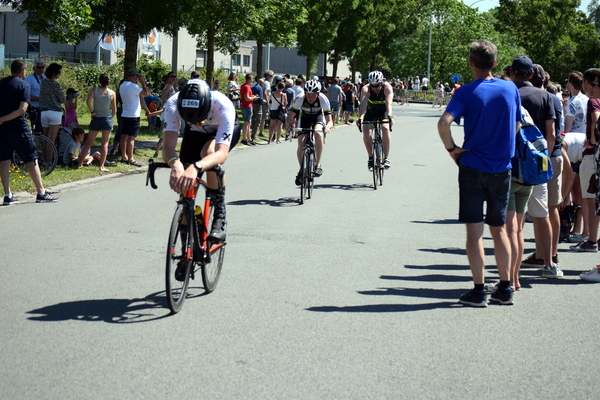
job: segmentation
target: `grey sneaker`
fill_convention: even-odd
[[[563,273],[556,264],[553,263],[552,267],[546,266],[543,267],[542,272],[542,277],[547,278],[556,278],[563,277]]]
[[[391,166],[390,160],[386,158],[386,159],[383,160],[383,166],[385,169],[389,169]]]
[[[570,234],[567,240],[570,243],[580,243],[587,240],[587,237],[582,236],[580,233]]]
[[[584,241],[574,246],[570,246],[571,251],[582,252],[594,252],[594,253],[598,251],[598,247],[597,243],[591,243],[588,241]]]
[[[59,200],[58,198],[52,196],[46,192],[43,194],[39,194],[38,192],[36,199],[36,203],[46,203],[55,202]]]

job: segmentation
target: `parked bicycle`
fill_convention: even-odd
[[[363,121],[362,124],[369,124],[373,127],[372,132],[373,165],[373,177],[374,189],[377,190],[377,186],[383,186],[383,177],[385,169],[383,165],[384,161],[381,128],[383,122],[379,119],[375,121]],[[362,133],[362,127],[360,124],[359,129]]]
[[[303,204],[305,199],[311,199],[314,184],[315,172],[317,165],[315,155],[315,151],[314,132],[324,132],[320,129],[308,128],[292,128],[291,131],[300,131],[306,133],[307,137],[302,156],[300,172],[300,179],[301,183],[300,188],[300,204]]]
[[[36,150],[38,157],[38,163],[41,176],[46,176],[54,170],[58,161],[58,151],[54,143],[49,138],[38,132],[33,133]],[[27,164],[23,162],[20,155],[16,151],[13,152],[12,161],[13,165],[24,175],[28,174],[28,169]]]
[[[190,278],[194,279],[199,270],[202,277],[205,292],[209,293],[215,290],[222,268],[226,242],[214,242],[208,238],[214,214],[210,196],[207,191],[207,183],[201,179],[202,173],[198,173],[193,187],[179,199],[172,221],[169,235],[166,259],[166,286],[167,304],[173,314],[179,312],[183,305],[189,285]],[[157,168],[169,168],[167,163],[156,163],[149,159],[146,186],[149,180],[153,189],[157,188],[154,179],[154,175]],[[219,165],[209,170],[217,174],[219,189],[223,188],[224,169]],[[195,204],[198,191],[202,186],[206,193],[203,208]]]

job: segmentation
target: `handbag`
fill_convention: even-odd
[[[597,176],[594,172],[590,178],[589,184],[587,190],[588,193],[593,194],[597,193],[598,189],[597,182]]]
[[[285,122],[288,116],[285,107],[279,101],[276,97],[273,97],[277,102],[279,104],[278,111],[278,119],[283,122]]]

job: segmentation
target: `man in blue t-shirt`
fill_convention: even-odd
[[[262,135],[262,129],[258,129],[264,125],[263,123],[261,126],[261,122],[263,115],[263,91],[264,79],[256,77],[256,81],[251,87],[252,94],[258,98],[253,101],[252,109],[253,108],[251,124],[251,141],[247,144],[254,145],[257,133]]]
[[[29,174],[37,190],[36,203],[54,202],[59,200],[46,192],[43,186],[37,159],[37,152],[33,136],[26,121],[25,114],[30,102],[30,85],[23,80],[26,73],[26,63],[21,60],[14,60],[11,65],[11,76],[0,80],[0,119],[0,174],[5,194],[3,204],[8,205],[19,203],[17,199],[12,194],[10,190],[10,170],[13,152],[16,151],[24,162],[27,163]]]
[[[475,81],[458,89],[438,123],[439,134],[446,149],[459,167],[459,186],[460,196],[459,221],[466,223],[467,237],[466,250],[474,282],[474,289],[460,296],[459,303],[480,307],[487,307],[487,296],[484,284],[485,257],[482,241],[484,226],[483,202],[487,204],[485,218],[493,238],[495,255],[501,282],[491,296],[491,300],[504,304],[514,304],[509,274],[511,251],[505,223],[509,195],[511,175],[511,159],[514,154],[516,133],[520,128],[521,113],[519,92],[513,83],[492,77],[492,69],[496,65],[497,47],[487,40],[477,40],[470,45],[469,62]],[[459,122],[463,116],[465,120],[464,125],[465,138],[461,148],[454,143],[451,133],[450,126],[453,121]]]

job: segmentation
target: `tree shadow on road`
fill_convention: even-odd
[[[37,321],[64,321],[68,320],[85,321],[99,321],[109,323],[128,323],[149,322],[164,318],[170,315],[170,311],[167,306],[165,292],[161,291],[149,295],[144,298],[124,299],[85,300],[59,303],[26,312],[33,315],[27,319]],[[188,288],[187,302],[192,298],[199,297],[205,294],[203,288]]]

